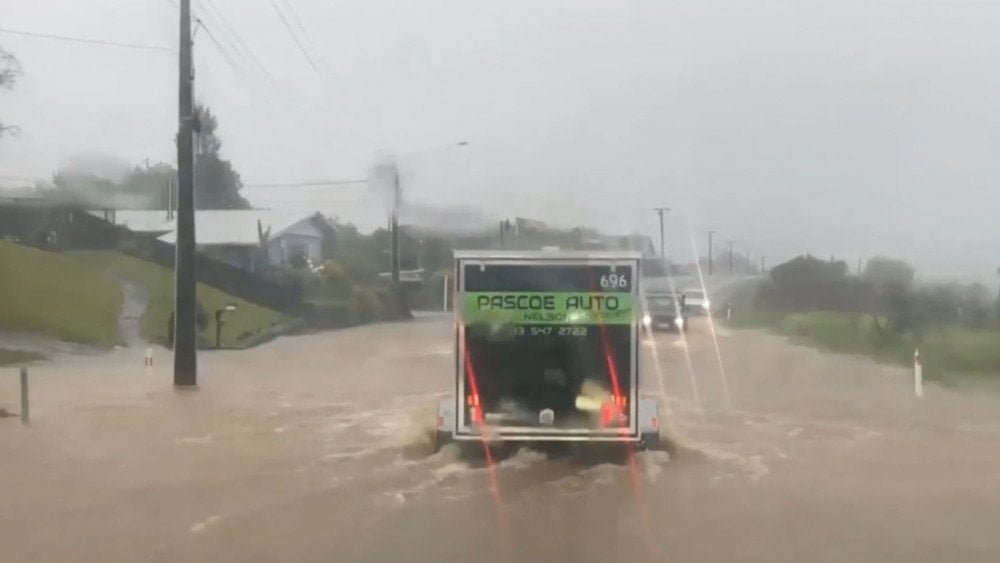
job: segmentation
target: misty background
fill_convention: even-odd
[[[305,30],[303,55],[269,0],[194,0],[195,13],[217,37],[230,25],[246,42],[254,58],[234,56],[235,71],[202,29],[195,32],[196,98],[217,114],[224,153],[248,186],[242,193],[253,205],[323,212],[371,228],[384,225],[384,214],[363,186],[254,188],[259,185],[363,178],[378,156],[392,153],[399,163],[406,197],[416,209],[459,208],[443,217],[531,217],[566,226],[585,224],[618,233],[639,231],[658,238],[654,205],[674,208],[667,220],[667,255],[689,262],[692,235],[704,255],[706,229],[716,229],[716,252],[733,239],[737,251],[766,256],[771,265],[805,252],[853,261],[877,254],[897,256],[915,265],[920,276],[996,281],[1000,160],[1000,4],[973,1],[626,1],[521,1],[440,0],[423,2],[291,0]],[[168,47],[154,50],[55,41],[0,32],[0,46],[17,56],[25,73],[12,90],[0,92],[0,117],[22,129],[19,136],[0,139],[0,180],[6,187],[25,178],[48,179],[57,168],[80,162],[174,162],[177,109],[177,6],[169,0],[49,0],[40,2],[0,1],[0,28]]]

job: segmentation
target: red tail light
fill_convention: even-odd
[[[467,405],[471,407],[476,407],[476,408],[480,407],[480,402],[479,395],[475,393],[468,396],[467,399]]]
[[[616,406],[617,406],[619,410],[625,410],[627,406],[627,396],[616,396],[614,402]]]
[[[475,406],[471,408],[472,423],[477,424],[481,424],[483,421],[483,415],[482,410],[479,406]]]

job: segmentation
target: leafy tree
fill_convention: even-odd
[[[142,201],[145,208],[154,209],[166,209],[168,205],[168,186],[172,186],[176,191],[177,172],[175,167],[171,164],[161,162],[151,165],[147,163],[143,166],[136,166],[124,179],[121,186],[121,191],[133,199]]]
[[[451,269],[453,262],[452,248],[446,240],[438,237],[430,237],[423,240],[421,252],[423,265],[427,272],[432,272],[440,270]]]
[[[764,288],[762,297],[779,309],[798,311],[835,310],[844,307],[851,301],[847,274],[848,268],[844,261],[825,261],[810,255],[803,255],[774,267],[770,273],[771,283]]]
[[[900,284],[904,286],[909,286],[913,281],[915,273],[913,267],[901,260],[884,257],[876,257],[869,260],[866,265],[862,276],[866,279],[870,280],[880,287],[891,282]]]
[[[221,141],[217,135],[218,120],[208,107],[198,105],[195,110],[199,125],[198,137],[199,151],[196,156],[194,169],[195,181],[195,208],[200,209],[247,209],[252,206],[239,194],[243,186],[240,176],[234,169],[229,161],[220,157]]]
[[[10,89],[21,75],[22,71],[21,67],[14,55],[0,48],[0,89]],[[17,127],[12,125],[6,125],[0,118],[0,138],[6,133],[14,134],[20,130]]]

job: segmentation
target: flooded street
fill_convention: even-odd
[[[32,369],[32,424],[25,429],[14,419],[0,420],[1,544],[5,561],[887,561],[997,561],[1000,549],[995,520],[1000,511],[1000,394],[928,386],[923,400],[914,398],[908,371],[849,356],[829,355],[759,332],[717,329],[726,385],[705,319],[695,319],[687,339],[663,332],[642,347],[643,390],[648,394],[668,393],[664,433],[676,443],[676,453],[641,452],[611,463],[522,451],[489,467],[462,461],[451,447],[431,456],[430,433],[437,403],[453,386],[451,319],[431,317],[412,322],[285,338],[249,351],[202,353],[200,390],[180,393],[171,388],[169,356],[160,349],[153,369],[144,369],[141,347],[98,357],[71,357]],[[17,407],[16,373],[8,369],[0,385],[0,407]]]

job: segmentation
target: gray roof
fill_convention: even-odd
[[[258,220],[265,232],[270,229],[269,237],[273,239],[295,225],[314,217],[322,217],[317,213],[310,213],[264,210],[197,210],[195,214],[195,227],[197,244],[202,245],[233,246],[259,245]],[[116,210],[114,223],[136,232],[155,234],[162,233],[158,238],[162,241],[172,244],[176,241],[175,231],[176,219],[166,219],[166,210]],[[90,211],[95,215],[103,218],[103,211]]]

